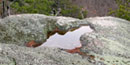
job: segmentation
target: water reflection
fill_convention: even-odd
[[[81,46],[80,41],[81,40],[79,40],[81,35],[87,32],[92,32],[92,29],[88,26],[82,26],[77,29],[73,31],[71,31],[72,29],[64,34],[65,35],[61,35],[57,33],[54,34],[49,37],[46,42],[45,42],[40,46],[45,47],[43,46],[52,47],[56,47],[66,49],[73,49],[77,47],[80,47]]]

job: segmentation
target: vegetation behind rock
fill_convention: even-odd
[[[80,19],[88,17],[103,16],[114,16],[128,20],[130,20],[130,0],[106,0],[108,1],[104,0],[97,0],[99,1],[93,0],[4,0],[5,1],[10,1],[11,3],[11,14],[15,14],[28,13],[36,13],[48,15],[59,16],[67,16],[76,18],[80,18]],[[0,5],[0,14],[2,14],[2,4],[1,4]],[[0,0],[0,4],[1,3],[3,2],[1,2],[2,0],[1,0]]]
[[[114,16],[122,18],[128,20],[130,20],[130,0],[116,0],[116,1],[118,5],[118,9],[114,10],[112,10],[108,13],[111,15],[115,15]]]
[[[78,7],[70,2],[69,0],[16,0],[11,6],[15,11],[17,13],[37,13],[49,15],[55,15],[55,16],[59,15],[64,16],[68,16],[77,18],[81,18],[86,17],[87,11],[80,12],[82,11],[80,7]]]

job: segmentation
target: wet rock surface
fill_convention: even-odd
[[[0,20],[0,65],[48,65],[130,65],[130,28],[130,22],[125,20],[113,17],[101,17],[87,18],[83,20],[67,17],[60,17],[48,16],[37,14],[23,14],[21,15],[13,15]],[[80,50],[81,54],[76,53],[74,54],[69,53],[59,48],[45,47],[41,47],[33,48],[25,47],[25,43],[29,42],[29,41],[33,40],[37,42],[42,43],[47,39],[47,33],[56,30],[67,30],[74,27],[78,27],[83,24],[88,25],[95,31],[92,32],[83,34],[80,38],[82,44],[82,48]]]
[[[59,33],[64,31],[59,31],[54,33],[53,35],[49,36],[49,38],[39,47],[55,47],[65,49],[75,49],[77,47],[81,47],[82,46],[80,40],[81,35],[84,35],[82,34],[89,32],[87,33],[94,31],[88,26],[82,26],[78,28],[76,28],[72,31],[71,29],[65,32],[63,33],[65,34],[61,34]]]

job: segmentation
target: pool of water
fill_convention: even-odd
[[[82,26],[80,27],[75,29],[74,28],[72,32],[72,29],[67,32],[63,35],[62,33],[62,35],[57,32],[47,38],[49,39],[45,40],[47,41],[45,42],[39,47],[56,47],[66,49],[73,49],[77,47],[81,47],[80,38],[81,35],[88,32],[92,32],[93,30],[88,26]]]

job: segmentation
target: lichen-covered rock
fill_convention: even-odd
[[[32,40],[35,40],[41,42],[45,41],[45,37],[44,28],[47,22],[52,20],[50,19],[52,18],[48,19],[47,20],[47,16],[43,15],[35,15],[37,16],[31,15],[12,15],[14,16],[10,16],[5,18],[0,21],[0,42],[3,43],[13,43],[21,45],[23,45],[23,43],[26,43]]]
[[[15,45],[5,44],[0,44],[0,65],[92,65],[91,62],[90,64],[86,58],[82,58],[80,55],[76,54],[71,54],[59,49],[55,48],[31,48],[23,47]]]
[[[74,23],[79,21],[80,20],[68,17],[61,17],[47,16],[39,14],[22,14],[20,15],[13,15],[0,20],[0,42],[3,43],[14,44],[23,45],[28,42],[32,40],[33,40],[39,43],[43,43],[47,38],[47,32],[54,30],[56,28],[58,28],[62,30],[64,29],[65,30],[69,29],[71,27],[76,26],[78,25],[71,25]],[[67,21],[67,25],[66,23]]]
[[[130,23],[129,21],[118,18],[112,17],[101,17],[87,18],[83,20],[75,19],[76,18],[64,17],[60,16],[60,17],[51,16],[47,16],[39,14],[24,14],[20,15],[13,15],[0,20],[0,65],[93,65],[130,65],[130,28]],[[28,47],[20,46],[32,40],[34,40],[43,43],[47,38],[47,33],[56,29],[61,30],[67,30],[73,27],[78,27],[81,25],[89,25],[94,31],[90,33],[86,33],[82,35],[80,39],[83,47],[81,49],[82,54],[81,55],[77,54],[71,54],[64,51],[60,49],[54,48],[40,48],[42,47],[34,48],[26,48]]]
[[[101,62],[101,64],[105,65],[130,65],[130,51],[129,53],[130,49],[130,22],[122,19],[111,17],[97,17],[93,18],[90,18],[84,19],[84,23],[86,20],[90,26],[90,27],[94,29],[94,32],[90,33],[87,33],[81,36],[81,40],[83,44],[83,48],[81,49],[83,52],[87,52],[91,55],[94,55],[95,57],[95,65],[98,65],[98,63],[100,64],[99,62]]]
[[[80,25],[81,23],[82,25],[82,21],[81,20],[68,17],[57,17],[57,19],[56,26],[61,30],[67,30],[73,27],[79,27]]]

